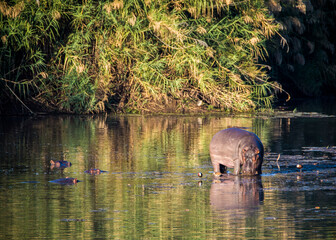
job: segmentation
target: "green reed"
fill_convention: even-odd
[[[219,0],[207,1],[173,1],[169,0],[159,1],[144,0],[86,1],[67,0],[63,1],[17,1],[0,2],[0,20],[1,42],[0,49],[1,74],[0,85],[4,86],[0,93],[1,100],[9,97],[12,101],[23,100],[45,108],[63,112],[90,113],[112,110],[120,112],[172,112],[199,111],[203,109],[217,109],[229,111],[246,111],[261,107],[271,107],[276,89],[281,89],[280,85],[270,82],[267,72],[267,67],[258,64],[260,60],[267,60],[265,42],[277,33],[278,26],[269,15],[263,1],[223,1]],[[14,91],[16,95],[11,94],[8,88]]]

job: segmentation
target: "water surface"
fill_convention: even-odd
[[[248,115],[232,116],[217,115],[210,116],[40,116],[32,118],[4,117],[0,119],[0,239],[41,239],[160,239],[175,238],[198,239],[284,239],[297,238],[334,239],[336,235],[336,118],[331,114],[301,113],[300,109],[295,113],[256,117]],[[217,131],[232,126],[243,127],[258,134],[264,144],[266,151],[263,173],[260,177],[236,177],[229,174],[219,179],[213,179],[208,146],[212,137]],[[81,182],[71,185],[58,184],[51,181],[65,177],[76,178]],[[71,162],[71,167],[61,168],[51,167],[50,160],[63,160]],[[84,172],[91,168],[105,170],[103,174],[93,175]],[[296,168],[297,163],[304,167],[300,170]],[[199,172],[203,173],[203,177],[198,177]]]

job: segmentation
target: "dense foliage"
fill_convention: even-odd
[[[266,60],[265,41],[277,33],[278,26],[270,16],[264,1],[228,0],[197,1],[185,0],[165,0],[161,1],[137,0],[92,1],[88,0],[14,0],[0,2],[0,98],[2,105],[18,102],[26,106],[36,105],[57,111],[83,113],[111,110],[126,112],[168,111],[173,112],[192,111],[200,108],[245,111],[258,107],[271,105],[275,90],[280,89],[278,84],[270,82],[267,72],[268,67],[258,64],[260,60]]]
[[[292,93],[291,95],[312,96],[331,95],[335,96],[336,88],[336,61],[335,54],[336,32],[336,1],[324,0],[268,0],[267,4],[276,19],[282,25],[281,35],[286,39],[288,44],[283,48],[279,48],[279,43],[268,49],[271,52],[268,64],[272,65],[272,77],[277,79],[282,82],[283,87]]]

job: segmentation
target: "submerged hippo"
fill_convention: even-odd
[[[56,161],[50,160],[51,168],[55,167],[58,168],[64,168],[69,167],[71,166],[71,162],[60,160],[62,161]]]
[[[237,128],[231,128],[222,130],[215,134],[211,141],[210,146],[210,155],[215,175],[221,175],[221,173],[225,173],[227,168],[234,168],[234,172],[232,172],[236,175],[240,174],[247,175],[256,175],[261,174],[261,167],[263,160],[264,153],[264,149],[263,145],[258,136],[251,132]]]
[[[91,168],[90,170],[87,170],[84,172],[92,175],[95,175],[100,174],[105,172],[107,172],[99,169],[95,169]]]
[[[72,185],[78,183],[76,182],[80,182],[76,179],[78,178],[73,178],[65,177],[67,178],[62,178],[50,181],[50,182],[59,184],[64,185]]]

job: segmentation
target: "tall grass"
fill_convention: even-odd
[[[278,26],[269,15],[263,1],[235,1],[231,0],[193,1],[188,0],[176,1],[169,0],[159,1],[144,0],[84,1],[67,0],[63,1],[17,1],[0,2],[1,36],[1,75],[0,84],[6,87],[1,90],[0,97],[4,99],[9,96],[13,101],[19,98],[57,111],[85,113],[111,110],[125,112],[192,111],[202,109],[215,109],[239,111],[245,111],[261,107],[270,107],[274,96],[274,90],[282,88],[269,80],[266,67],[258,64],[259,60],[267,60],[265,41],[277,33]],[[6,88],[14,90],[18,95],[11,94]]]

